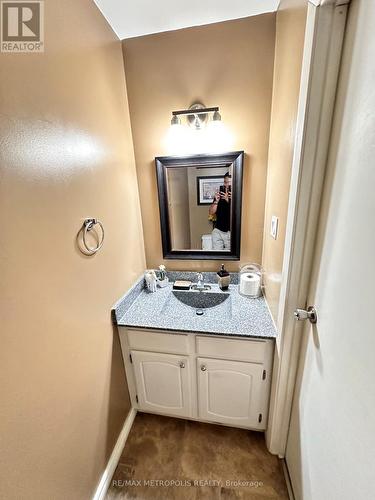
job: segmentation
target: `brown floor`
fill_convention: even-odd
[[[232,500],[239,499],[254,500],[289,499],[279,459],[267,452],[262,433],[147,414],[138,413],[111,483],[106,500],[134,499],[141,500]]]

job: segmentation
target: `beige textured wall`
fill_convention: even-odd
[[[144,269],[144,252],[134,159],[126,97],[121,46],[91,0],[47,0],[46,5],[46,50],[44,54],[1,54],[0,107],[1,174],[0,179],[0,233],[1,319],[0,378],[1,410],[0,499],[87,500],[91,497],[112,450],[129,408],[129,401],[118,340],[111,324],[110,307]],[[83,218],[95,215],[104,222],[107,237],[101,252],[96,257],[84,257],[75,247],[75,237]]]
[[[267,301],[275,321],[277,320],[285,237],[290,178],[293,155],[295,132],[303,49],[306,16],[307,10],[307,0],[282,0],[276,17],[276,34],[273,95],[268,162],[268,171],[263,249],[263,265],[265,269],[265,285]],[[278,235],[276,241],[270,236],[271,218],[273,214],[279,218]]]
[[[185,108],[198,99],[208,106],[219,105],[223,119],[234,135],[234,149],[244,149],[246,154],[244,177],[241,262],[261,261],[264,218],[264,208],[272,87],[275,33],[275,13],[238,20],[125,40],[123,44],[128,93],[141,202],[147,265],[153,268],[163,262],[162,254],[154,156],[168,154],[165,144],[165,138],[170,122],[172,110]],[[220,265],[218,261],[190,261],[168,260],[164,262],[169,269],[215,270]],[[238,262],[228,263],[228,269],[238,270]]]

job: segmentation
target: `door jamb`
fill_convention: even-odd
[[[320,205],[327,159],[344,34],[349,0],[309,0],[307,16],[295,139],[290,188],[279,311],[277,324],[279,333],[276,344],[268,428],[266,434],[267,449],[281,457],[285,455],[298,362],[299,352],[303,326],[294,320],[293,312],[298,307],[305,309],[311,272],[314,246],[317,230]]]

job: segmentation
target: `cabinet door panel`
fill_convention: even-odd
[[[265,429],[265,415],[261,416],[261,422],[259,422],[262,411],[262,380],[263,366],[251,363],[233,361],[198,358],[197,362],[199,393],[199,415],[201,419],[233,425],[245,426],[260,429]]]
[[[187,357],[156,353],[131,351],[132,357],[139,404],[140,408],[152,412],[162,413],[181,416],[190,416],[191,405],[190,376],[189,361]]]

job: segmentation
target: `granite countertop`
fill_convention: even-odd
[[[196,273],[184,272],[168,272],[170,284],[164,288],[158,288],[156,293],[152,293],[145,289],[143,276],[139,278],[132,288],[114,305],[113,310],[114,319],[118,326],[163,330],[235,336],[266,338],[276,338],[276,330],[264,297],[254,299],[244,297],[239,294],[238,275],[233,272],[232,281],[228,291],[229,296],[219,305],[205,309],[203,316],[197,316],[195,308],[187,306],[178,300],[172,292],[173,282],[177,279],[189,279],[194,282],[196,281]],[[216,273],[203,273],[205,283],[210,284],[211,289],[208,293],[224,294],[216,284]]]

